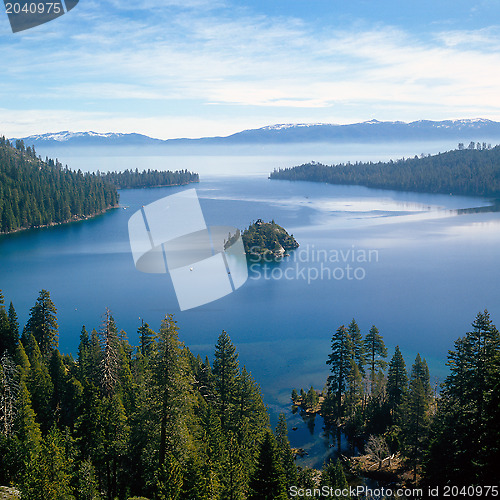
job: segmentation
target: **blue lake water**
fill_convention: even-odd
[[[418,352],[429,361],[432,382],[444,379],[446,355],[456,339],[467,331],[477,312],[487,308],[496,322],[500,323],[500,268],[497,257],[500,246],[500,213],[457,214],[456,209],[490,205],[486,199],[373,190],[362,187],[268,180],[265,174],[243,175],[202,176],[202,183],[193,186],[121,191],[121,207],[93,220],[0,237],[0,286],[8,302],[12,300],[23,325],[40,289],[48,289],[58,309],[61,352],[76,352],[81,326],[99,329],[105,307],[111,309],[119,327],[126,331],[132,344],[137,344],[137,329],[143,318],[156,330],[166,313],[174,313],[180,329],[180,338],[197,354],[212,356],[217,337],[224,328],[238,348],[240,360],[260,384],[272,415],[288,407],[291,388],[323,388],[328,372],[326,362],[332,332],[355,317],[364,334],[374,323],[382,334],[390,354],[398,344],[410,366]],[[180,312],[170,278],[164,274],[142,274],[135,269],[128,239],[128,219],[135,211],[157,199],[195,186],[207,224],[244,227],[258,218],[277,221],[298,239],[301,247],[278,265],[252,267],[247,282],[232,294],[195,309]],[[303,462],[317,465],[329,448],[327,441],[316,438],[323,427],[318,417],[313,434],[299,415],[289,415],[289,427],[299,427],[289,434],[293,445],[308,448],[312,457]]]

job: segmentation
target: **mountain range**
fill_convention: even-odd
[[[345,125],[316,123],[310,124],[280,124],[246,130],[224,137],[207,137],[195,139],[182,138],[162,140],[135,133],[129,133],[65,132],[39,134],[22,138],[26,145],[70,147],[75,146],[139,146],[202,145],[235,145],[305,143],[361,143],[399,141],[413,141],[451,139],[467,142],[474,140],[489,140],[500,139],[500,122],[483,119],[460,119],[439,121],[421,120],[408,123],[400,121],[383,122],[375,120]],[[15,142],[18,138],[10,139]]]

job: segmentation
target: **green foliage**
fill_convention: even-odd
[[[119,189],[130,188],[139,188],[182,185],[199,182],[199,174],[190,172],[186,170],[172,171],[145,170],[140,173],[138,169],[134,170],[127,170],[119,172],[112,172],[100,173],[100,177],[105,181],[115,186]]]
[[[406,366],[398,345],[396,346],[394,354],[389,364],[387,385],[388,403],[394,420],[399,420],[399,410],[404,401],[407,390],[408,378],[406,371]]]
[[[384,370],[387,364],[384,360],[387,356],[387,351],[382,337],[374,324],[365,338],[364,342],[365,350],[370,370],[371,392],[374,393],[376,376],[377,370]]]
[[[320,485],[322,486],[326,486],[335,490],[341,490],[348,489],[348,484],[341,464],[338,458],[335,462],[331,461],[327,464],[325,464],[321,472]],[[330,498],[334,498],[336,500],[351,499],[350,495],[346,496],[343,495],[339,496],[330,496]]]
[[[217,392],[217,397],[219,410],[219,414],[223,428],[228,429],[231,423],[231,414],[234,412],[236,383],[238,374],[238,354],[227,333],[223,330],[219,336],[215,348],[215,359],[213,365],[214,384]]]
[[[283,412],[279,414],[278,422],[275,433],[276,441],[278,449],[280,461],[282,465],[285,477],[285,482],[287,490],[292,486],[297,484],[297,478],[298,472],[295,464],[293,455],[288,438],[288,431],[286,418]]]
[[[286,251],[292,250],[299,247],[298,242],[294,239],[293,235],[289,235],[285,229],[274,222],[274,220],[270,222],[264,222],[259,219],[242,232],[242,238],[245,251],[248,257],[254,262],[263,259],[273,259],[283,257]],[[231,236],[228,241],[230,245],[231,240]]]
[[[34,148],[15,148],[2,136],[0,142],[0,233],[4,233],[29,228],[66,222],[96,215],[118,204],[118,195],[115,187],[96,174],[77,172],[64,168],[58,160],[47,159],[43,162],[35,153]]]
[[[329,393],[335,395],[337,407],[336,410],[336,417],[341,418],[343,414],[342,407],[342,395],[346,389],[347,380],[351,367],[351,360],[353,356],[352,342],[348,332],[343,324],[336,331],[332,337],[331,344],[332,351],[329,355],[328,360],[325,362],[330,365],[332,374],[327,378]]]
[[[78,469],[78,500],[100,500],[101,498],[99,493],[98,486],[95,475],[95,469],[90,460],[86,459],[81,462]]]
[[[35,304],[30,311],[30,316],[23,333],[23,339],[28,339],[30,334],[33,335],[38,345],[43,356],[48,356],[52,349],[58,347],[58,333],[57,312],[55,306],[50,297],[50,293],[46,290],[41,290]]]
[[[453,484],[457,485],[484,484],[497,476],[498,461],[500,457],[498,446],[500,436],[498,423],[500,414],[499,407],[500,396],[498,378],[500,371],[500,334],[490,318],[490,314],[486,311],[478,313],[470,331],[456,341],[454,350],[449,351],[448,362],[450,373],[443,385],[441,396],[438,401],[437,412],[431,426],[431,444],[424,462],[424,471],[426,483],[433,484]],[[441,459],[446,455],[446,461]]]
[[[60,431],[57,428],[53,427],[43,440],[39,451],[33,455],[28,463],[24,480],[21,486],[22,492],[22,496],[34,500],[62,500],[67,498],[71,491],[70,485],[71,475],[70,469],[72,460],[66,453],[64,438]]]
[[[358,162],[328,166],[313,162],[290,168],[276,170],[270,175],[270,179],[302,180],[337,184],[360,185],[368,187],[420,192],[485,196],[495,196],[500,194],[500,145],[490,149],[468,149],[451,151],[437,155],[386,162],[368,163]]]
[[[247,500],[287,500],[286,481],[279,459],[279,454],[274,437],[270,431],[266,431],[264,439],[261,445],[255,469],[250,480],[250,492]]]

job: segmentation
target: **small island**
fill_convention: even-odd
[[[247,257],[254,262],[262,260],[268,261],[280,259],[288,254],[287,252],[298,248],[299,244],[292,235],[289,235],[287,231],[272,220],[271,222],[265,222],[259,219],[242,232],[242,239]]]

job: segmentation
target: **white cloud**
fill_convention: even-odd
[[[59,117],[57,129],[63,129],[69,115],[77,116],[80,123],[117,125],[116,131],[149,131],[155,126],[161,127],[162,135],[170,128],[164,122],[176,117],[186,129],[172,129],[173,136],[221,134],[240,123],[263,123],[271,116],[284,117],[272,121],[304,121],[307,115],[314,121],[354,121],[359,118],[404,119],[480,116],[500,119],[500,47],[497,26],[474,30],[437,32],[425,38],[388,26],[357,27],[350,30],[321,30],[298,19],[249,15],[247,10],[219,12],[217,16],[206,10],[176,10],[177,0],[168,3],[174,10],[160,10],[155,23],[150,14],[131,19],[121,16],[117,0],[110,0],[105,15],[100,15],[87,4],[80,29],[55,35],[51,30],[45,47],[40,47],[41,32],[30,34],[3,53],[3,77],[0,87],[0,105],[9,109],[65,109],[53,112]],[[38,131],[42,133],[50,111],[43,111]],[[10,127],[27,127],[26,121],[14,117]],[[191,0],[187,7],[195,7],[197,3],[208,4],[203,0]],[[158,103],[152,116],[150,102]],[[19,111],[20,118],[30,112]]]

